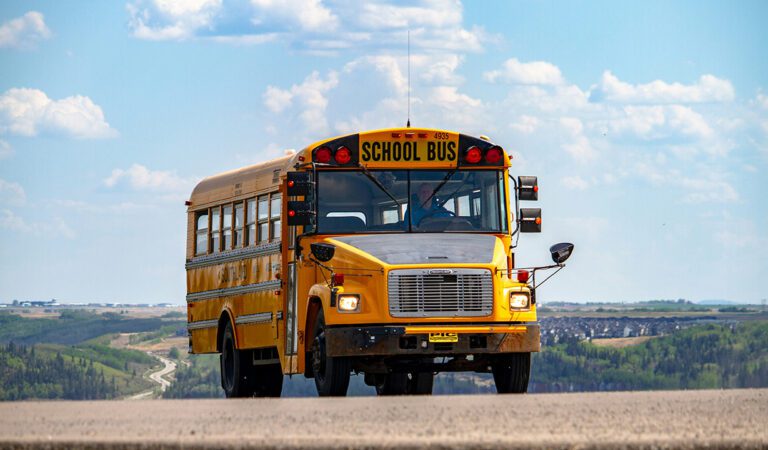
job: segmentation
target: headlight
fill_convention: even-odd
[[[360,304],[360,299],[359,295],[340,294],[337,300],[338,310],[341,312],[358,312]]]
[[[522,292],[510,292],[510,309],[528,309],[530,305],[530,298],[528,293]]]

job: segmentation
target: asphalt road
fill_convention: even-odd
[[[167,400],[66,402],[0,402],[0,448],[89,448],[129,449],[224,448],[506,448],[768,448],[768,389],[757,390],[693,391],[516,395],[499,395],[317,399]]]

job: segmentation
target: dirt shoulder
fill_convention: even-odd
[[[768,445],[768,389],[757,390],[691,391],[508,395],[319,399],[170,400],[78,402],[36,402],[0,403],[0,447],[27,448],[184,448],[515,448],[763,448]]]

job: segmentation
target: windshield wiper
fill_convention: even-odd
[[[397,204],[398,210],[401,209],[401,204],[386,188],[381,182],[370,173],[366,167],[358,163],[358,165],[364,174],[368,178],[380,189],[393,201]]]
[[[449,180],[456,172],[459,168],[459,164],[457,162],[457,167],[454,169],[448,172],[441,182],[437,185],[425,202],[420,207],[425,208],[428,206],[426,206],[433,198],[437,193]]]

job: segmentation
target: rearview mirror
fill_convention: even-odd
[[[559,243],[550,247],[551,256],[553,261],[557,264],[561,264],[565,262],[570,256],[574,248],[574,245],[570,243]]]
[[[326,262],[330,261],[333,257],[335,253],[335,246],[331,244],[323,243],[312,243],[310,246],[312,255],[321,262]]]
[[[519,200],[524,201],[534,201],[538,200],[538,185],[536,176],[518,176],[518,182]]]
[[[540,233],[542,228],[541,209],[539,208],[521,208],[519,217],[520,225],[520,231],[524,233]]]

